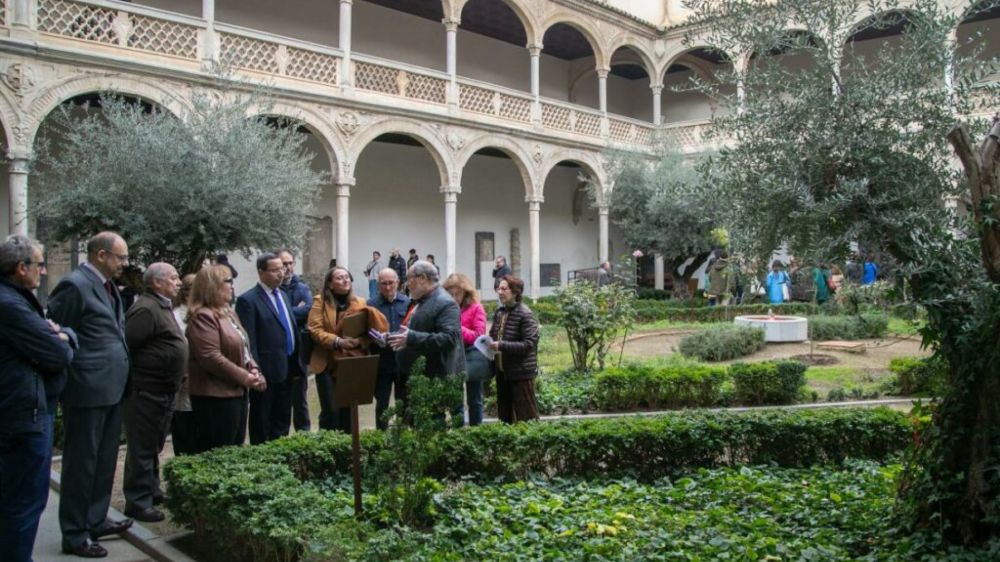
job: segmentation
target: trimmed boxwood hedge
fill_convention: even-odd
[[[640,407],[647,407],[652,409],[665,408],[706,407],[716,405],[720,397],[720,387],[727,377],[726,368],[706,365],[686,365],[671,367],[658,367],[646,365],[628,365],[620,368],[609,368],[595,375],[592,387],[592,400],[598,409],[608,411],[633,410]]]
[[[796,361],[767,361],[756,363],[735,363],[730,365],[729,372],[733,382],[735,398],[738,403],[749,406],[793,403],[798,399],[801,388],[805,385],[805,372],[808,366]]]
[[[771,463],[789,468],[840,462],[850,458],[881,459],[906,447],[911,429],[904,414],[883,408],[809,411],[693,412],[649,418],[637,417],[508,425],[492,424],[441,434],[441,456],[432,464],[428,476],[446,480],[469,479],[484,482],[521,480],[533,474],[569,478],[609,478],[632,477],[649,482],[665,476],[677,476],[705,468]],[[295,560],[302,551],[303,541],[332,520],[349,518],[350,499],[337,496],[351,493],[344,483],[350,465],[350,436],[334,432],[300,433],[258,446],[224,448],[201,455],[176,457],[164,469],[173,521],[190,527],[236,559]],[[369,431],[361,433],[365,468],[387,446],[383,432]],[[369,494],[366,506],[378,501]]]
[[[808,318],[810,337],[813,341],[848,340],[875,339],[884,337],[888,330],[888,316],[881,313],[867,313],[859,315],[827,316],[812,316]]]
[[[679,343],[678,349],[683,355],[706,361],[725,361],[749,355],[763,348],[765,344],[765,334],[762,328],[729,324],[722,324],[713,326],[683,337]]]

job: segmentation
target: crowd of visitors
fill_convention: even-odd
[[[320,429],[350,431],[350,414],[335,401],[341,359],[362,356],[378,358],[375,399],[378,429],[389,427],[385,414],[391,399],[405,403],[412,366],[422,357],[426,377],[441,377],[465,373],[467,351],[497,382],[498,418],[507,423],[538,419],[533,380],[537,374],[538,323],[522,299],[524,284],[500,256],[493,274],[500,302],[487,338],[487,316],[471,278],[458,272],[443,281],[431,254],[423,261],[412,248],[406,262],[394,248],[385,267],[377,250],[364,270],[370,299],[354,295],[352,272],[332,264],[316,296],[295,272],[295,254],[287,249],[259,254],[256,261],[257,284],[237,297],[233,286],[237,271],[224,256],[183,277],[168,263],[151,263],[142,274],[143,290],[129,307],[114,281],[129,264],[128,244],[118,233],[102,232],[87,241],[87,261],[62,279],[50,294],[47,313],[33,294],[46,270],[42,245],[24,236],[12,236],[0,245],[0,552],[16,562],[30,561],[39,519],[46,503],[57,404],[61,404],[65,430],[59,515],[63,552],[90,559],[108,556],[99,539],[126,531],[134,521],[163,521],[159,458],[170,434],[175,454],[193,454],[225,446],[261,443],[311,428],[307,397],[309,374],[315,375],[320,407]],[[123,423],[127,444],[123,487],[126,519],[112,522],[108,515]],[[469,379],[465,385],[469,425],[483,423],[484,382]],[[352,318],[360,313],[368,316],[361,334]]]

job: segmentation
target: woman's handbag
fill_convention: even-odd
[[[492,362],[484,355],[473,346],[468,346],[465,350],[466,376],[466,380],[470,382],[479,382],[489,380],[493,375]]]

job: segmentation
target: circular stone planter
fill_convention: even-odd
[[[766,342],[800,342],[808,339],[808,326],[806,317],[788,316],[762,316],[739,316],[734,319],[735,325],[749,326],[764,329]]]

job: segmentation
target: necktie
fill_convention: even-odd
[[[118,304],[116,298],[115,298],[113,282],[111,280],[107,280],[104,285],[108,295],[113,311],[117,312],[117,308]]]
[[[419,305],[418,301],[411,301],[407,311],[400,325],[408,327],[411,317]]]
[[[290,357],[294,351],[294,342],[292,330],[289,324],[288,316],[282,299],[278,289],[277,288],[273,290],[273,292],[276,302],[279,321],[286,334],[286,354]]]

